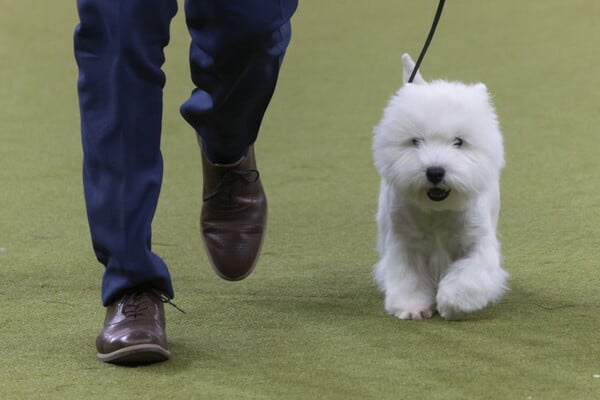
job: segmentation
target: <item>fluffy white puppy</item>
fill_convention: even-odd
[[[444,319],[455,319],[466,313],[478,310],[499,299],[506,290],[507,272],[501,268],[500,246],[496,234],[500,203],[499,180],[504,163],[503,142],[496,114],[485,85],[480,83],[470,85],[440,80],[426,83],[418,73],[413,83],[406,83],[415,63],[406,53],[402,57],[404,68],[404,85],[391,99],[380,122],[374,129],[373,150],[376,168],[382,177],[377,216],[379,261],[375,267],[375,279],[385,295],[385,310],[401,319],[428,319],[437,311]]]

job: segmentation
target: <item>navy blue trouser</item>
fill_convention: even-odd
[[[163,91],[165,76],[161,69],[164,62],[164,47],[169,43],[169,24],[177,11],[177,0],[77,0],[80,19],[74,38],[75,56],[79,70],[78,88],[82,131],[84,192],[94,251],[98,259],[105,267],[102,284],[102,303],[107,306],[125,291],[141,287],[153,287],[171,298],[174,294],[168,269],[162,259],[151,251],[151,224],[156,208],[162,180],[162,159],[160,148]],[[239,159],[256,138],[263,115],[274,91],[281,62],[290,38],[290,19],[297,6],[297,0],[185,0],[186,21],[191,35],[190,60],[192,80],[196,88],[181,108],[181,113],[201,138],[207,155],[213,162],[226,163]]]

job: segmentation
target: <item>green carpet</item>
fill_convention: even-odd
[[[192,89],[186,54],[189,41],[181,9],[172,26],[172,40],[167,50],[164,132],[165,182],[154,227],[154,247],[170,266],[176,291],[176,301],[188,314],[168,308],[168,332],[173,358],[169,362],[142,368],[120,368],[95,361],[94,341],[104,315],[98,296],[102,269],[92,256],[81,190],[79,122],[75,83],[77,74],[72,54],[72,32],[77,20],[74,1],[1,0],[0,27],[0,292],[2,299],[0,326],[0,399],[596,399],[600,393],[600,261],[600,140],[600,98],[598,0],[496,1],[449,1],[422,70],[425,77],[485,82],[493,93],[506,141],[507,167],[503,173],[500,230],[505,268],[511,273],[511,291],[500,303],[457,323],[436,318],[420,322],[400,321],[386,315],[370,275],[376,258],[374,217],[379,184],[370,153],[371,132],[387,100],[401,82],[400,55],[406,50],[416,57],[426,35],[437,1],[304,0],[294,18],[293,37],[278,86],[257,144],[259,164],[270,201],[270,224],[263,255],[255,273],[242,283],[222,282],[210,269],[197,232],[201,176],[194,136],[177,111]]]

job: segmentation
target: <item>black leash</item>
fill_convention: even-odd
[[[434,19],[425,43],[417,60],[414,68],[407,83],[412,83],[415,76],[418,70],[428,48],[430,44],[434,34],[442,12],[444,6],[445,0],[440,0],[437,9]]]

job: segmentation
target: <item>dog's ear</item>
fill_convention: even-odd
[[[478,82],[480,83],[475,83],[473,86],[479,93],[482,97],[489,100],[490,98],[491,97],[487,87],[484,83]]]
[[[486,94],[486,95],[488,94],[488,90],[486,85],[483,83],[479,82],[474,84],[475,88],[481,92]]]
[[[415,64],[409,54],[406,53],[402,55],[403,71],[403,83],[406,84],[410,77],[415,66]],[[418,70],[414,78],[413,83],[418,84],[422,84],[426,83]]]

